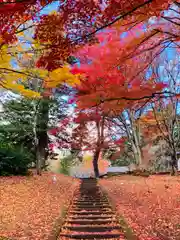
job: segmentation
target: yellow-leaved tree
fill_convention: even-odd
[[[77,76],[70,73],[70,66],[66,64],[60,68],[50,71],[36,67],[36,61],[42,53],[41,49],[42,47],[38,42],[33,40],[30,35],[21,33],[17,42],[10,45],[0,45],[0,86],[1,88],[9,90],[22,96],[31,99],[33,107],[34,118],[32,123],[33,131],[33,136],[36,155],[36,165],[37,173],[41,175],[41,171],[45,166],[47,154],[48,142],[48,136],[47,134],[49,118],[49,103],[50,97],[48,93],[46,96],[45,92],[51,93],[53,88],[59,87],[61,85],[65,83],[71,85],[78,84],[78,74]],[[26,44],[28,41],[29,45]]]
[[[19,94],[25,97],[32,98],[38,98],[42,97],[42,88],[46,88],[49,89],[57,87],[62,84],[66,83],[70,85],[79,84],[78,75],[74,75],[70,73],[70,68],[68,64],[67,64],[50,72],[45,69],[38,68],[35,66],[36,58],[37,60],[41,53],[41,45],[36,41],[22,33],[18,35],[20,35],[21,40],[11,45],[2,44],[0,47],[0,87],[11,91]],[[28,82],[34,82],[34,85],[39,85],[38,88],[30,89]],[[30,44],[29,48],[24,44],[28,41]]]
[[[15,61],[15,58],[11,55],[11,51],[13,47],[9,51],[9,46],[5,45],[3,45],[0,50],[0,84],[1,88],[2,88],[13,91],[13,92],[18,93],[22,95],[27,97],[31,97],[35,98],[40,97],[40,94],[39,93],[26,88],[25,87],[22,83],[21,85],[20,82],[23,82],[29,78],[35,77],[32,75],[34,74],[30,74],[25,70],[27,69],[20,69],[19,66],[13,67],[13,64],[16,65],[13,61]]]
[[[49,74],[47,78],[45,78],[45,84],[47,88],[54,88],[61,84],[65,83],[72,86],[80,83],[79,79],[79,75],[74,75],[70,72],[70,68],[69,65],[66,64],[61,68],[56,69],[51,72],[49,72]]]

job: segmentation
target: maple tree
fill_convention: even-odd
[[[111,24],[116,23],[112,26],[116,26],[118,32],[122,33],[126,32],[124,44],[124,57],[136,56],[146,51],[149,56],[150,53],[151,57],[147,63],[147,67],[155,57],[163,52],[167,47],[172,46],[178,49],[179,47],[178,43],[179,43],[179,3],[176,1],[132,1],[128,4],[129,3],[123,3],[123,1],[120,1],[112,5],[115,14],[121,14],[114,19],[113,18]],[[105,12],[109,12],[109,16],[111,17],[111,5],[110,3],[105,11]]]
[[[124,151],[124,145],[128,140],[125,136],[121,126],[119,131],[120,124],[115,119],[117,116],[108,115],[106,111],[105,113],[100,107],[96,108],[95,108],[80,110],[77,108],[77,112],[78,114],[75,119],[76,124],[79,124],[74,128],[72,138],[72,146],[84,153],[84,154],[89,151],[93,154],[92,163],[91,163],[94,169],[95,176],[99,178],[99,164],[100,164],[99,160],[102,158],[111,158],[112,162],[115,157],[119,157],[120,153]],[[111,156],[112,157],[108,157],[110,149],[111,150],[116,153]],[[137,165],[139,165],[138,158],[137,160]],[[134,132],[136,131],[134,128]]]
[[[114,141],[112,138],[113,132],[109,121],[105,115],[98,109],[92,109],[89,111],[80,111],[76,108],[75,115],[72,119],[71,115],[64,119],[59,122],[57,126],[48,132],[56,138],[52,143],[50,147],[60,147],[61,149],[66,148],[70,149],[74,157],[78,157],[80,161],[83,161],[83,155],[88,152],[91,152],[93,155],[93,160],[91,164],[93,164],[94,170],[96,177],[99,177],[99,170],[98,166],[99,160],[103,150],[109,147],[115,147]]]
[[[73,129],[72,133],[71,152],[74,152],[79,158],[82,162],[82,152],[85,147],[87,148],[91,146],[90,140],[87,139],[87,137],[89,134],[87,124],[84,122],[80,122],[77,126]]]
[[[104,144],[105,139],[104,137],[105,131],[104,133],[105,127],[105,116],[100,116],[100,112],[96,108],[95,111],[88,114],[84,113],[80,114],[76,120],[76,122],[80,121],[81,123],[84,122],[84,123],[89,122],[93,122],[95,126],[94,134],[92,135],[95,135],[95,138],[93,142],[89,144],[91,149],[94,150],[93,161],[94,172],[96,177],[99,177],[99,173],[98,162],[100,154]],[[92,130],[90,131],[93,131],[93,127]]]
[[[96,140],[96,136],[91,137],[89,135],[90,130],[88,125],[89,123],[93,123],[95,120],[92,115],[84,113],[79,113],[78,116],[76,112],[76,117],[66,116],[68,117],[64,119],[59,122],[57,126],[49,131],[51,135],[55,136],[56,138],[53,145],[58,146],[62,148],[69,148],[74,155],[74,157],[78,157],[81,162],[82,160],[82,153],[84,152],[93,150],[93,146],[94,146]],[[93,133],[96,135],[96,132]],[[75,122],[72,124],[70,123]]]
[[[62,149],[71,149],[72,140],[71,138],[73,129],[72,118],[71,118],[67,116],[63,117],[61,116],[57,123],[52,126],[49,130],[48,132],[53,138],[49,145],[49,149],[52,150],[56,147]],[[72,149],[73,151],[73,148]]]
[[[85,2],[83,1],[72,1],[68,0],[60,4],[59,8],[56,13],[49,15],[42,16],[36,31],[36,38],[42,42],[46,50],[40,59],[38,63],[39,66],[44,66],[47,64],[49,69],[62,65],[63,61],[67,59],[69,55],[73,53],[81,46],[88,42],[92,43],[96,42],[96,36],[95,34],[101,30],[110,26],[115,26],[118,33],[128,33],[128,34],[123,43],[123,52],[126,57],[132,52],[136,54],[146,50],[150,51],[153,49],[157,48],[155,55],[160,53],[162,49],[167,47],[166,43],[178,43],[179,39],[178,34],[179,28],[178,16],[174,18],[174,14],[179,14],[176,8],[180,8],[177,1],[171,1],[163,0],[159,1],[153,0],[146,0],[138,1],[134,0],[129,2],[123,1],[99,1],[89,0]],[[170,23],[172,26],[172,31],[166,29]],[[164,15],[164,10],[168,10],[169,16]],[[154,23],[150,24],[151,17],[155,18]]]
[[[45,15],[41,16],[40,20],[36,29],[35,38],[43,45],[44,51],[37,63],[37,66],[47,68],[48,70],[52,70],[59,67],[63,65],[63,63],[69,61],[69,57],[79,48],[88,42],[94,43],[95,39],[94,37],[87,38],[76,40],[94,28],[94,18],[100,13],[100,9],[97,5],[93,0],[83,1],[72,1],[68,0],[60,4],[58,11],[53,13],[49,15]]]
[[[167,48],[170,46],[172,46],[178,49],[178,45],[179,39],[178,35],[179,29],[179,6],[178,2],[174,1],[144,1],[145,5],[141,8],[135,9],[131,16],[128,16],[123,20],[116,21],[115,25],[117,29],[120,33],[126,32],[126,36],[124,39],[129,41],[124,41],[124,53],[125,57],[137,56],[144,52],[145,52],[151,57],[147,63],[147,66],[160,54]],[[118,6],[115,8],[118,9]]]
[[[142,156],[140,144],[140,138],[137,133],[137,122],[135,122],[135,115],[139,111],[140,116],[142,113],[141,109],[146,106],[150,99],[155,97],[157,95],[163,96],[163,88],[167,85],[162,82],[156,83],[153,74],[148,80],[145,76],[146,72],[145,71],[140,74],[136,75],[136,73],[143,64],[136,59],[130,60],[129,63],[119,65],[116,61],[121,54],[121,43],[116,35],[116,31],[110,30],[110,33],[100,34],[98,37],[100,43],[92,46],[83,48],[75,55],[83,62],[79,68],[75,66],[72,68],[71,72],[75,74],[81,74],[80,79],[80,83],[76,88],[78,91],[76,97],[77,106],[80,111],[89,111],[90,115],[93,108],[100,107],[100,112],[106,115],[110,118],[121,116],[122,113],[129,116],[130,125],[131,131],[126,122],[126,116],[123,120],[128,138],[131,143],[132,148],[136,161],[137,165],[142,165]],[[129,68],[133,62],[137,69],[133,70]],[[90,60],[92,64],[88,64]],[[95,154],[96,161],[98,159]],[[125,112],[127,108],[129,111]],[[117,49],[120,49],[118,52]]]
[[[120,100],[140,100],[146,98],[153,98],[157,94],[163,95],[163,92],[161,91],[165,85],[161,82],[157,83],[154,83],[153,76],[149,77],[149,79],[145,78],[146,70],[138,72],[140,68],[145,66],[146,62],[140,62],[140,59],[135,58],[124,64],[123,63],[119,64],[117,61],[123,55],[122,50],[123,46],[115,30],[109,30],[109,33],[102,33],[97,36],[100,43],[89,47],[88,46],[83,48],[77,52],[76,56],[80,59],[82,63],[80,68],[75,66],[71,72],[75,74],[81,74],[81,85],[77,88],[81,94],[81,87],[82,89],[82,95],[87,93],[92,98],[89,98],[89,102],[92,101],[92,106],[103,103],[108,109],[112,102],[118,102],[117,107],[122,108],[124,103],[133,104],[132,101],[117,101]],[[98,85],[98,89],[94,91],[93,87],[97,80]],[[98,74],[97,76],[96,69],[98,69]],[[134,68],[131,68],[132,64],[134,65]],[[91,64],[88,64],[90,60]]]
[[[66,61],[71,53],[78,49],[78,44],[86,43],[87,38],[83,36],[91,30],[97,30],[98,26],[102,25],[103,20],[109,21],[116,17],[117,13],[119,15],[127,14],[131,20],[131,16],[128,15],[128,10],[130,14],[135,11],[135,15],[137,16],[142,15],[139,9],[143,9],[144,6],[148,11],[146,18],[147,19],[152,16],[160,14],[161,10],[166,9],[168,6],[169,2],[163,1],[159,2],[155,1],[142,1],[141,3],[134,1],[130,4],[120,1],[115,4],[110,1],[109,3],[98,1],[88,1],[86,4],[81,1],[72,3],[71,1],[67,1],[60,5],[58,12],[50,15],[45,15],[41,17],[36,30],[35,38],[48,48],[43,54],[38,61],[37,66],[43,66],[48,65],[45,67],[51,70],[55,69],[62,65],[64,61]],[[33,12],[32,8],[38,8],[45,5],[50,3],[52,1],[29,1],[25,3],[24,1],[17,3],[15,0],[15,4],[4,4],[7,9],[8,14],[9,13],[14,11],[19,17],[20,12],[27,15],[31,14],[27,19],[32,19],[35,13]],[[79,42],[75,40],[78,36]],[[23,12],[26,10],[28,13]],[[76,19],[80,19],[77,22]],[[79,28],[81,32],[78,31]],[[116,8],[116,11],[113,9]],[[15,22],[18,20],[14,20]],[[78,26],[83,25],[80,27]]]
[[[82,167],[85,173],[87,170],[89,174],[90,172],[90,177],[96,176],[95,175],[93,163],[93,156],[89,154],[88,156],[88,154],[84,154],[83,159]],[[102,153],[100,153],[98,161],[98,166],[99,176],[102,176],[107,173],[108,165],[109,167],[109,163],[104,157],[103,159]]]
[[[115,3],[112,1],[99,1],[89,0],[85,3],[84,1],[73,2],[69,0],[62,3],[59,1],[59,8],[57,12],[50,15],[45,15],[40,17],[40,20],[37,19],[38,24],[36,31],[35,38],[42,42],[45,50],[42,56],[38,62],[38,66],[44,66],[49,64],[48,69],[54,69],[62,65],[63,61],[67,59],[71,53],[75,51],[79,45],[86,43],[90,40],[91,41],[97,31],[111,25],[119,20],[118,24],[128,26],[123,29],[123,31],[127,31],[132,24],[148,21],[153,16],[160,17],[164,17],[162,12],[170,6],[173,1],[165,1],[163,0],[159,1],[151,0],[147,1],[143,0],[139,2],[134,0],[129,3],[122,1],[118,1]],[[39,10],[40,6],[44,7],[53,1],[31,1],[15,3],[9,4],[4,4],[8,13],[14,11],[19,17],[19,11],[27,17],[25,18],[32,19],[35,15],[31,7]],[[174,1],[174,4],[178,7],[178,2]],[[172,24],[171,17],[167,20]],[[178,22],[175,22],[173,26],[176,25],[178,26]],[[173,41],[173,36],[172,32],[171,36]],[[24,12],[25,8],[28,13]],[[140,32],[144,33],[141,28]],[[133,38],[135,38],[135,34],[133,34]],[[133,44],[131,40],[129,44]],[[154,31],[151,35],[154,36]],[[147,34],[142,36],[146,37]],[[9,25],[12,25],[11,21]],[[146,14],[142,13],[146,12]]]
[[[0,45],[0,50],[4,44],[7,44],[12,43],[17,40],[16,31],[18,27],[19,23],[20,25],[25,22],[26,22],[26,20],[31,18],[33,12],[32,5],[33,1],[20,1],[18,4],[18,1],[10,2],[1,0],[0,3]]]

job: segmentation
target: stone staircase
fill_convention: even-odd
[[[114,240],[117,239],[121,240],[125,240],[122,230],[117,220],[115,213],[112,208],[106,196],[102,192],[100,188],[97,184],[97,179],[83,179],[79,190],[73,201],[73,202],[69,210],[65,221],[60,233],[59,240],[72,239],[105,239],[110,239]]]

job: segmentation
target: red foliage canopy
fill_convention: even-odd
[[[83,109],[90,108],[94,106],[101,105],[104,111],[109,112],[112,110],[116,110],[121,111],[130,106],[137,104],[137,101],[147,97],[153,96],[153,94],[161,92],[165,84],[161,83],[155,83],[152,76],[149,80],[145,78],[145,72],[143,72],[139,75],[135,74],[144,66],[144,62],[146,59],[146,55],[143,62],[139,59],[134,59],[129,61],[124,64],[123,62],[118,63],[119,58],[121,60],[122,44],[115,31],[113,31],[103,36],[101,33],[99,38],[100,44],[95,45],[90,47],[86,47],[81,50],[77,55],[80,59],[86,57],[86,61],[82,64],[80,68],[75,67],[72,69],[72,73],[79,73],[82,75],[81,84],[77,86],[78,92],[77,96],[78,108]],[[104,43],[104,39],[106,39],[106,43]],[[135,68],[132,69],[133,64]],[[89,65],[89,59],[91,62]]]
[[[41,17],[39,24],[36,30],[35,38],[39,40],[44,45],[46,50],[39,60],[37,64],[38,67],[45,67],[49,70],[55,69],[61,66],[68,58],[72,53],[76,51],[78,47],[88,42],[94,42],[94,38],[86,39],[82,39],[80,38],[90,31],[95,30],[94,22],[94,18],[100,13],[100,9],[93,0],[83,1],[75,1],[67,0],[64,4],[60,5],[59,11],[55,14],[44,16]]]
[[[169,4],[173,2],[169,0],[130,0],[132,1],[119,0],[115,1],[111,0],[83,0],[77,1],[67,0],[61,3],[57,14],[46,16],[42,16],[36,31],[36,36],[45,46],[46,52],[42,56],[38,62],[38,66],[45,67],[50,70],[54,69],[62,65],[65,60],[81,46],[86,43],[92,43],[96,42],[94,33],[106,27],[111,25],[119,19],[123,19],[123,22],[127,25],[137,23],[148,20],[152,16],[159,16],[162,11],[168,8]]]
[[[13,42],[17,40],[16,35],[17,30],[20,25],[27,22],[29,20],[34,18],[36,14],[41,8],[41,7],[45,5],[46,1],[46,5],[54,0],[48,0],[44,1],[40,0],[12,0],[13,1],[0,0],[0,30],[1,44],[7,43],[8,44]]]

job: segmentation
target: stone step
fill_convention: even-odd
[[[88,195],[84,196],[76,195],[75,199],[79,198],[81,200],[89,199],[90,201],[95,200],[107,200],[107,197],[103,196],[96,196],[92,195],[94,196],[90,195],[92,196],[86,196]]]
[[[72,207],[83,208],[110,208],[112,207],[108,204],[96,204],[90,203],[92,204],[73,204]]]
[[[108,201],[106,200],[74,200],[74,203],[84,204],[82,203],[89,204],[89,203],[93,204],[97,203],[98,204],[109,204],[110,205]]]
[[[78,211],[89,210],[87,211],[92,210],[109,210],[113,209],[109,206],[108,205],[104,206],[95,206],[91,205],[87,206],[77,206],[75,205],[70,208],[75,210],[76,208],[77,210]]]
[[[107,239],[111,239],[111,240],[126,240],[124,238],[102,238],[100,237],[100,238],[93,238],[93,240],[99,239],[98,240],[107,240]],[[58,239],[58,240],[74,240],[78,238],[72,238],[72,237],[61,237],[61,239]],[[81,238],[81,240],[84,240],[84,238]],[[85,239],[89,239],[89,238],[85,238]],[[91,239],[91,238],[90,238]]]
[[[108,201],[74,201],[74,204],[81,205],[79,204],[84,205],[90,205],[88,204],[95,205],[102,205],[106,204],[110,205]]]
[[[112,206],[107,202],[74,202],[73,205],[74,207],[74,205],[79,206]]]
[[[102,199],[96,200],[92,200],[86,199],[88,200],[80,198],[78,199],[74,199],[74,202],[81,203],[82,202],[89,203],[96,202],[94,203],[98,202],[96,203],[102,203],[100,202],[105,203],[103,202],[108,203],[110,202],[105,198],[105,199],[100,198]]]
[[[104,201],[108,202],[107,198],[97,198],[99,199],[95,198],[92,199],[88,198],[75,198],[74,201],[87,202],[103,202]]]
[[[111,218],[114,219],[114,215],[113,214],[109,215],[111,214],[108,215],[104,214],[105,215],[100,214],[102,215],[94,215],[96,214],[92,215],[86,215],[86,216],[78,214],[79,215],[69,215],[68,218],[71,219],[84,219],[89,220],[87,219],[91,220],[89,219],[94,220],[107,219]]]
[[[90,210],[94,210],[92,209],[96,210],[94,209],[101,210],[105,210],[109,209],[107,210],[111,209],[111,207],[107,205],[108,206],[95,206],[91,205],[87,206],[78,206],[74,205],[73,207],[72,205],[72,209],[75,209],[73,210],[77,209],[77,211],[88,210],[89,211]]]
[[[100,224],[107,224],[112,223],[115,219],[114,220],[111,218],[107,219],[109,218],[105,219],[79,219],[67,220],[66,223],[73,224],[79,224],[86,225],[91,224],[95,225]]]
[[[96,202],[95,204],[95,202],[91,202],[87,203],[82,202],[80,203],[74,203],[70,206],[76,206],[74,205],[78,206],[82,206],[84,207],[88,206],[86,207],[93,206],[106,206],[104,207],[108,206],[112,206],[110,204],[103,202],[105,203],[100,203]]]
[[[60,234],[60,236],[59,240],[61,240],[61,237],[66,237],[72,239],[80,239],[82,240],[95,239],[93,240],[98,239],[113,239],[124,240],[124,236],[121,233],[117,232],[110,232],[104,233],[100,232],[99,234],[99,232],[95,233],[97,232],[91,233],[84,233],[82,234],[78,233],[74,232],[76,233],[70,232],[72,233],[64,233]]]
[[[86,214],[91,214],[93,212],[94,215],[96,211],[98,215],[99,214],[107,214],[107,212],[111,212],[112,213],[110,214],[115,214],[112,212],[111,211],[113,210],[110,208],[103,209],[95,208],[82,209],[81,207],[81,209],[77,208],[73,208],[70,210],[78,212],[80,214],[86,212],[88,213]]]
[[[96,190],[97,191],[95,188],[94,190],[89,192],[85,191],[87,192],[83,192],[81,189],[79,192],[76,192],[76,196],[78,196],[78,195],[82,197],[87,197],[91,198],[98,197],[106,197],[101,193],[95,193]],[[93,191],[94,191],[94,193],[92,193]]]
[[[107,215],[110,214],[114,214],[114,212],[112,211],[101,211],[103,210],[99,211],[75,211],[71,210],[73,211],[69,211],[69,214],[73,214],[86,215],[102,215],[100,214],[104,215],[103,214]]]
[[[91,186],[84,186],[84,188],[80,188],[80,189],[76,191],[76,194],[82,194],[82,197],[88,195],[86,196],[91,196],[89,197],[94,196],[103,196],[103,194],[100,190],[99,188],[95,187],[92,188]]]
[[[64,224],[63,229],[71,230],[71,231],[88,232],[102,232],[116,230],[121,230],[121,228],[117,225],[107,224],[109,225],[103,225],[105,226],[101,225],[65,225]]]

